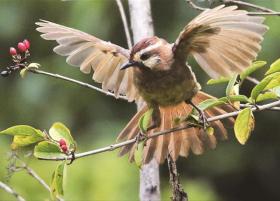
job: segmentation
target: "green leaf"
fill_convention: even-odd
[[[234,129],[235,135],[240,144],[244,145],[247,141],[249,138],[251,133],[254,128],[254,117],[251,108],[245,108],[239,113],[236,119],[236,121],[234,125]]]
[[[49,135],[52,136],[50,137],[56,141],[60,141],[58,140],[63,139],[65,140],[68,147],[73,148],[75,149],[76,145],[76,144],[71,134],[69,129],[63,124],[58,122],[57,122],[53,124],[49,131]]]
[[[232,78],[230,80],[227,86],[226,91],[226,96],[229,97],[231,95],[236,95],[234,94],[233,93],[234,88],[238,75],[239,74],[234,74]]]
[[[64,171],[66,163],[66,160],[58,165],[53,173],[50,185],[51,192],[50,190],[52,200],[57,200],[58,196],[60,198],[62,197],[64,193],[63,186]]]
[[[240,75],[240,79],[243,80],[251,74],[257,70],[265,66],[268,63],[265,61],[255,61],[252,65],[244,70]]]
[[[246,102],[246,103],[250,102],[248,97],[244,95],[232,95],[227,98],[232,102],[238,101],[242,102]]]
[[[139,120],[139,127],[142,133],[146,133],[147,130],[150,124],[152,118],[153,110],[154,109],[149,109],[148,111],[143,114]]]
[[[63,153],[61,151],[58,145],[58,144],[52,142],[46,141],[44,141],[37,144],[34,149],[34,156],[38,158],[49,159],[54,159],[58,157],[65,157],[67,156]]]
[[[264,90],[267,90],[272,89],[276,87],[280,86],[280,73],[274,73],[268,76],[272,76],[273,78],[265,88]]]
[[[271,64],[270,68],[266,73],[265,75],[268,75],[273,73],[278,72],[280,71],[280,59],[277,60],[273,63]]]
[[[26,125],[16,125],[18,126],[14,126],[0,132],[0,134],[16,136],[17,135],[26,136],[30,136],[34,135],[44,137],[44,133],[41,131],[30,126]]]
[[[145,142],[140,142],[137,146],[137,148],[134,153],[134,157],[135,163],[137,166],[137,167],[141,169],[142,165],[142,161],[144,146]]]
[[[256,102],[260,102],[268,100],[278,99],[277,93],[276,95],[274,92],[267,92],[263,94],[261,94],[259,95],[256,101]]]
[[[280,96],[280,86],[278,87],[276,87],[271,90],[274,92],[279,98]]]
[[[211,85],[225,83],[229,82],[230,78],[231,77],[221,77],[217,79],[212,79],[208,80],[207,85]]]
[[[20,147],[27,146],[44,140],[45,134],[41,131],[30,126],[24,125],[17,125],[19,126],[14,126],[0,132],[0,134],[14,136],[13,141],[13,142],[11,145],[12,149],[16,149]]]
[[[214,107],[224,104],[225,104],[225,102],[219,99],[208,99],[204,101],[203,101],[200,103],[199,103],[198,107],[202,110],[204,110]]]
[[[264,91],[267,86],[273,78],[273,76],[268,76],[266,77],[258,84],[253,88],[251,92],[251,96],[252,100],[256,100],[260,94]]]
[[[209,126],[209,127],[206,128],[206,133],[209,135],[214,135],[214,128]]]

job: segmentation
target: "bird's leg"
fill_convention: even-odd
[[[209,123],[205,114],[203,110],[198,107],[190,100],[186,101],[186,103],[192,105],[195,110],[197,110],[197,111],[199,114],[199,118],[202,123],[204,129],[206,129],[209,124]]]
[[[140,141],[145,140],[146,137],[147,139],[147,132],[155,128],[159,127],[161,123],[161,119],[159,107],[153,105],[152,108],[153,108],[151,124],[147,129],[145,133],[141,132],[141,131],[137,134],[136,138],[136,142],[138,145]]]

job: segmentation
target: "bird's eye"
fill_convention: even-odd
[[[143,53],[140,57],[140,58],[142,61],[146,60],[151,56],[149,54],[145,53]]]

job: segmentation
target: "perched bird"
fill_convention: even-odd
[[[191,68],[187,63],[188,56],[193,56],[202,69],[212,78],[217,78],[221,76],[229,76],[236,72],[240,73],[253,62],[261,48],[260,44],[263,39],[263,34],[268,30],[267,26],[263,25],[264,17],[248,16],[247,11],[238,10],[236,6],[226,7],[222,5],[215,8],[206,10],[187,24],[174,43],[169,43],[165,40],[155,36],[141,40],[130,50],[118,46],[77,30],[46,21],[37,22],[39,32],[44,33],[40,36],[47,40],[56,40],[59,45],[53,49],[58,55],[67,56],[67,63],[74,66],[78,66],[82,72],[89,73],[94,70],[92,79],[102,84],[103,89],[114,93],[117,98],[122,94],[130,101],[141,102],[145,103],[141,110],[136,114],[120,134],[118,140],[135,138],[139,133],[138,120],[149,108],[153,108],[152,120],[150,130],[147,135],[157,131],[169,129],[174,126],[174,120],[179,117],[185,117],[189,115],[194,107],[199,110],[196,106],[202,101],[213,97],[200,91],[200,86]],[[216,138],[226,139],[227,135],[226,129],[221,121],[210,122],[215,129],[215,134],[211,135],[205,134],[202,128],[191,128],[155,138],[147,140],[143,154],[143,163],[147,163],[154,157],[159,163],[163,163],[169,153],[175,161],[179,155],[187,157],[190,149],[195,154],[201,154],[206,147],[214,148],[216,144]],[[200,113],[202,118],[226,113],[232,109],[229,105],[215,107]],[[130,161],[134,160],[134,152],[137,147],[137,143],[124,147],[119,154],[123,155],[129,153]]]

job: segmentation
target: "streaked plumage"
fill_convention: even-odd
[[[147,103],[132,119],[118,137],[119,140],[134,138],[139,133],[138,120],[151,106],[158,112],[152,120],[157,121],[157,128],[149,131],[148,135],[156,131],[165,130],[173,127],[173,120],[177,117],[185,117],[191,112],[192,107],[184,102],[191,100],[196,104],[211,97],[203,92],[199,92],[200,88],[190,67],[186,64],[188,56],[192,55],[205,72],[211,77],[228,76],[235,72],[241,72],[252,63],[261,48],[260,44],[263,39],[263,34],[267,31],[267,27],[263,25],[264,17],[247,16],[247,11],[237,10],[237,6],[224,7],[223,5],[204,11],[190,22],[179,35],[175,43],[170,44],[163,39],[155,37],[144,39],[136,44],[130,51],[119,46],[74,29],[46,21],[37,22],[37,30],[42,33],[42,38],[49,40],[56,40],[59,45],[53,49],[58,55],[67,56],[67,63],[79,67],[81,71],[88,74],[93,71],[93,80],[102,83],[102,89],[115,92],[116,99],[120,95],[125,95],[129,101],[144,102]],[[215,148],[218,138],[224,140],[227,136],[226,129],[221,121],[210,123],[216,130],[215,135],[206,135],[202,129],[194,128],[180,131],[175,134],[164,135],[147,141],[143,155],[143,162],[147,164],[154,156],[160,164],[164,161],[169,152],[175,161],[179,155],[187,157],[190,149],[194,154],[201,154],[206,147]],[[231,110],[229,105],[205,111],[206,117],[223,114]],[[137,145],[135,144],[122,148],[120,155],[129,154],[130,161],[134,160],[133,153]],[[139,66],[121,71],[120,67],[128,61],[138,62]],[[233,123],[232,118],[228,122]]]

